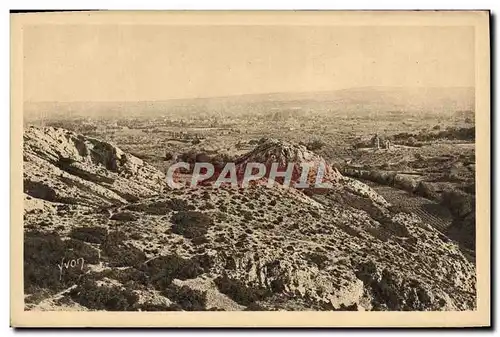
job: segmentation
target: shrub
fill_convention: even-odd
[[[307,260],[313,263],[320,269],[322,269],[326,267],[328,259],[325,255],[319,253],[313,252],[309,253],[308,252],[305,256]]]
[[[171,285],[164,293],[168,298],[176,302],[183,310],[190,311],[205,311],[207,299],[206,292],[197,291],[185,285],[181,286],[182,287]]]
[[[312,216],[313,217],[316,219],[320,219],[321,216],[320,215],[317,211],[313,210],[309,210],[309,212]]]
[[[254,219],[253,218],[252,212],[245,210],[240,210],[240,214],[244,216],[243,217],[246,221],[250,221]]]
[[[435,189],[430,183],[422,181],[420,181],[416,187],[414,191],[414,193],[425,198],[432,200],[438,200],[439,196]]]
[[[72,238],[91,243],[95,243],[99,244],[103,242],[107,235],[107,229],[104,227],[77,227],[72,230],[69,235]]]
[[[153,215],[165,215],[169,214],[172,210],[176,211],[180,211],[193,210],[195,207],[191,205],[185,200],[177,198],[174,198],[169,200],[152,202],[148,203],[136,204],[126,206],[125,209],[132,211],[140,212]]]
[[[182,307],[176,304],[167,305],[165,304],[144,303],[137,307],[137,308],[142,311],[182,311]]]
[[[447,235],[452,239],[458,242],[464,247],[468,249],[475,250],[476,234],[476,224],[475,213],[473,212],[462,218],[455,218],[452,223],[447,229]]]
[[[399,174],[395,174],[393,180],[392,185],[397,188],[410,192],[414,192],[416,189],[419,183],[418,181],[408,176],[403,175]]]
[[[269,310],[262,306],[257,303],[251,303],[243,310],[246,311],[267,311]]]
[[[412,212],[407,206],[403,205],[392,205],[388,207],[388,210],[392,213],[396,213],[394,214],[400,213],[404,213],[411,214]]]
[[[132,239],[135,240],[140,240],[144,237],[143,236],[140,232],[133,232],[128,236]]]
[[[168,161],[173,159],[174,157],[174,155],[170,152],[167,151],[165,154],[164,161]]]
[[[270,291],[264,287],[251,288],[247,286],[243,283],[238,280],[228,278],[227,275],[223,275],[214,280],[214,281],[218,288],[221,293],[225,294],[238,303],[247,306],[257,301],[262,300],[271,295]]]
[[[442,205],[450,210],[454,217],[460,218],[464,217],[475,210],[475,200],[474,196],[459,190],[449,190],[442,193],[441,200],[441,205]]]
[[[110,279],[115,279],[123,284],[127,284],[127,289],[139,289],[149,284],[150,277],[145,272],[135,268],[131,267],[124,269],[108,269],[97,274],[101,278],[106,277]]]
[[[67,251],[73,252],[74,257],[79,257],[83,258],[86,264],[90,263],[91,264],[95,264],[99,263],[99,252],[97,249],[86,243],[78,240],[72,239],[63,241]]]
[[[24,288],[26,293],[40,292],[40,288],[44,288],[54,292],[61,290],[75,283],[85,271],[85,269],[75,268],[64,269],[63,274],[57,266],[61,264],[62,258],[66,261],[83,257],[86,263],[96,263],[98,260],[98,252],[91,247],[80,241],[74,240],[63,241],[56,233],[46,233],[35,231],[25,232],[24,241]]]
[[[84,306],[91,309],[113,311],[133,311],[133,306],[138,300],[138,295],[129,290],[121,288],[117,286],[112,286],[98,285],[95,281],[87,280],[71,291],[70,295],[72,299]]]
[[[165,202],[165,205],[171,209],[172,210],[177,211],[181,211],[194,210],[195,208],[193,205],[189,204],[186,200],[177,198],[173,198]]]
[[[127,244],[123,242],[124,238],[124,234],[120,232],[112,232],[107,238],[105,242],[103,243],[102,248],[103,253],[109,258],[109,262],[111,266],[118,267],[127,267],[131,266],[135,267],[141,265],[146,259],[144,252],[137,248],[133,246]]]
[[[113,214],[110,218],[111,220],[124,221],[135,221],[139,218],[137,216],[130,212],[120,212]]]
[[[166,207],[166,203],[156,202],[152,202],[154,203],[148,203],[134,204],[126,206],[124,209],[132,211],[144,213],[154,215],[164,215],[168,214],[170,210]]]
[[[308,143],[306,146],[308,150],[313,151],[319,150],[325,146],[325,143],[319,140],[315,140],[313,141]]]
[[[406,143],[408,146],[412,146],[416,145],[417,141],[415,137],[409,137],[406,142]]]
[[[149,275],[151,283],[158,289],[162,290],[171,284],[173,279],[178,279],[182,280],[196,278],[210,268],[211,262],[208,258],[208,256],[202,255],[187,259],[181,257],[175,254],[176,255],[171,255],[161,256],[150,261],[141,267],[144,272]]]
[[[209,242],[209,241],[206,236],[200,236],[192,239],[192,243],[197,246],[204,244]]]
[[[208,231],[208,228],[213,225],[213,221],[209,216],[204,213],[199,212],[195,211],[181,211],[172,215],[171,222],[175,224],[172,227],[172,232],[183,236],[189,239],[192,239],[205,236]]]

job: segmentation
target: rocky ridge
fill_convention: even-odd
[[[163,173],[140,159],[125,153],[114,145],[92,138],[83,136],[67,130],[55,128],[43,128],[31,127],[24,131],[24,192],[32,197],[69,204],[94,205],[109,205],[137,200],[144,197],[149,197],[159,194],[166,184]]]

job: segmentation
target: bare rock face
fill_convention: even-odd
[[[124,153],[118,148],[111,144],[77,134],[63,129],[31,127],[24,132],[24,187],[25,193],[33,197],[50,201],[72,204],[93,205],[109,205],[117,203],[122,203],[156,195],[165,187],[165,180],[163,174],[150,165],[131,155]]]
[[[25,199],[25,278],[26,308],[30,310],[55,310],[59,309],[132,311],[209,310],[472,310],[476,307],[475,266],[464,257],[457,245],[421,220],[418,216],[393,210],[385,200],[364,184],[338,175],[332,188],[319,194],[278,185],[271,187],[259,184],[245,188],[202,186],[195,188],[165,189],[161,195],[151,196],[155,192],[151,177],[162,177],[153,168],[111,146],[61,130],[30,130],[25,137],[25,178],[32,187]],[[318,156],[281,144],[267,148],[274,160],[323,160]],[[261,148],[245,159],[269,164],[267,153]],[[58,168],[60,158],[71,158],[70,170]],[[87,151],[79,152],[72,139],[81,139]],[[76,167],[93,178],[85,179],[74,173]],[[124,192],[138,198],[125,204]],[[62,203],[69,197],[78,201],[74,204]],[[124,187],[101,179],[119,180]],[[90,155],[95,144],[99,155]],[[71,194],[65,192],[69,186],[75,187]]]

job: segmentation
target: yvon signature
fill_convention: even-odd
[[[62,258],[61,263],[62,264],[57,264],[58,267],[60,271],[60,281],[62,278],[63,270],[64,268],[69,269],[71,266],[71,268],[75,268],[80,265],[80,269],[82,270],[84,266],[84,259],[82,258],[80,258],[69,260],[66,262],[64,262],[64,259],[66,258]]]

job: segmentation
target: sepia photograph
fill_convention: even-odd
[[[339,325],[342,316],[353,325],[364,325],[366,312],[376,312],[398,324],[394,311],[437,316],[404,316],[406,325],[435,324],[489,324],[489,210],[489,15],[488,11],[440,12],[142,12],[95,12],[11,14],[12,40],[12,206],[13,271],[11,276],[20,315],[35,320],[48,313],[88,326],[101,317],[101,324],[137,324],[125,317],[159,320],[156,325],[240,324],[257,326],[264,315],[287,315],[288,324]],[[64,324],[54,317],[35,324]],[[384,325],[372,315],[365,324]]]

